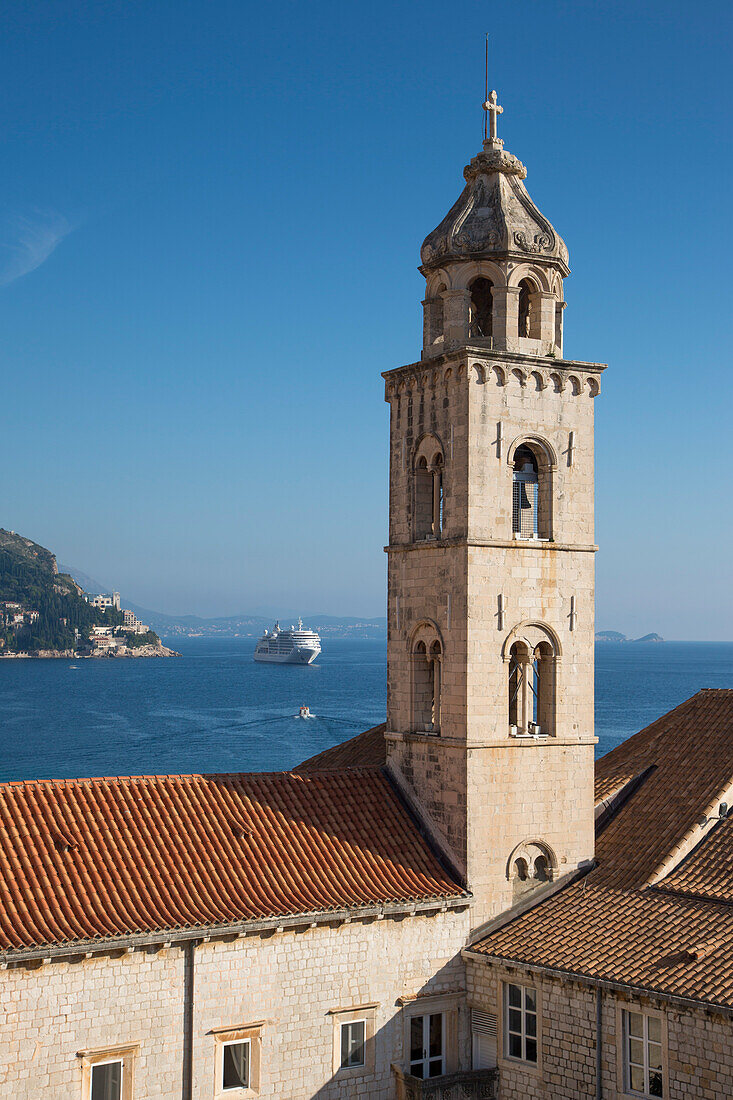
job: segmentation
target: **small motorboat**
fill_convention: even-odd
[[[308,705],[301,705],[298,713],[298,717],[304,719],[309,719],[315,717],[310,711]]]

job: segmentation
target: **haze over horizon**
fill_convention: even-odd
[[[528,168],[527,189],[570,249],[565,355],[609,362],[596,412],[597,628],[691,640],[733,638],[730,491],[714,441],[729,438],[732,400],[729,292],[717,272],[731,235],[728,206],[731,16],[728,4],[631,3],[533,2],[490,9],[473,1],[452,12],[453,34],[446,36],[443,5],[376,2],[370,19],[341,4],[269,9],[248,2],[162,3],[154,5],[49,6],[11,1],[4,10],[0,115],[7,164],[0,190],[0,324],[6,401],[1,526],[16,530],[151,609],[170,614],[228,615],[264,606],[317,608],[334,615],[384,616],[387,497],[387,415],[379,372],[419,358],[424,281],[416,270],[422,238],[439,222],[461,192],[463,167],[481,146],[484,33],[491,18],[492,80],[503,106],[499,134]]]

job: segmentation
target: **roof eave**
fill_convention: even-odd
[[[0,950],[0,969],[6,969],[10,966],[38,962],[48,962],[71,957],[101,955],[147,949],[159,949],[194,942],[205,942],[216,939],[243,938],[249,935],[289,931],[326,925],[387,919],[403,919],[419,915],[430,916],[449,911],[462,911],[474,904],[471,892],[465,891],[460,894],[369,905],[316,911],[244,921],[168,929],[88,940],[78,940],[17,949]]]
[[[477,950],[475,946],[468,946],[461,950],[461,955],[464,960],[482,961],[518,968],[537,975],[565,981],[570,980],[581,984],[611,992],[620,992],[634,996],[655,997],[684,1008],[717,1012],[733,1018],[733,1005],[704,999],[683,997],[658,988],[599,978],[580,972],[534,963],[508,956]]]

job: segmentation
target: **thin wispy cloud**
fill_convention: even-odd
[[[0,222],[0,287],[6,286],[37,269],[50,257],[60,243],[74,228],[64,216],[54,211],[33,210],[26,213],[13,215]]]

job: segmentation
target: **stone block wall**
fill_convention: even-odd
[[[468,913],[446,912],[438,915],[327,926],[201,944],[195,950],[193,1100],[213,1100],[220,1095],[215,1078],[216,1029],[261,1026],[261,1100],[327,1100],[350,1096],[387,1100],[395,1095],[391,1063],[404,1059],[403,1010],[397,999],[449,994],[454,997],[461,1067],[469,1063],[469,1035],[464,996],[465,976],[460,952],[468,931]],[[117,958],[99,956],[75,962],[50,962],[34,969],[13,968],[0,972],[0,1097],[7,1100],[82,1100],[82,1065],[79,1053],[135,1046],[133,1100],[181,1100],[184,1039],[184,958],[180,946],[149,953],[140,949]],[[334,1010],[374,1005],[374,1069],[362,1076],[351,1074],[347,1081],[333,1075],[335,1023]]]
[[[0,972],[0,1098],[8,1100],[82,1100],[82,1065],[79,1052],[140,1044],[134,1060],[134,1100],[181,1100],[181,1057],[183,1046],[183,959],[179,948],[151,953],[139,951],[116,958],[101,956],[74,962],[53,962],[34,969],[14,968]]]
[[[468,1000],[471,1006],[481,1011],[496,1013],[499,1023],[500,1100],[591,1100],[596,1094],[596,988],[547,976],[538,977],[517,967],[504,966],[477,959],[467,959]],[[704,1009],[685,1008],[658,997],[644,997],[605,990],[602,994],[602,1093],[604,1100],[630,1100],[624,1088],[621,1047],[618,1031],[620,1009],[650,1010],[663,1016],[664,1056],[666,1061],[665,1100],[728,1100],[733,1094],[733,1021],[731,1017]],[[541,1053],[537,1068],[529,1067],[503,1057],[502,981],[533,985],[538,989],[540,1016]]]

